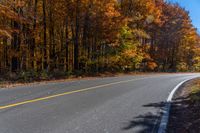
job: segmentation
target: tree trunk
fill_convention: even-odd
[[[65,28],[66,32],[65,30],[66,36],[66,54],[65,52],[66,60],[65,58],[66,63],[65,66],[66,64],[65,68],[66,66],[66,71],[69,71],[69,37],[68,24],[68,15],[66,18],[66,30]]]
[[[43,67],[42,65],[43,69],[42,67],[43,70],[48,68],[48,67],[47,64],[48,66],[47,61],[47,36],[46,29],[47,31],[46,18],[46,0],[43,0]]]
[[[79,17],[80,9],[79,10],[80,6],[79,8],[80,2],[80,0],[77,0],[76,3],[76,23],[75,28],[76,26],[75,31],[75,38],[74,42],[75,40],[74,45],[74,69],[75,71],[79,70],[79,32],[80,30],[79,27],[80,29],[79,25],[80,21],[79,23],[80,20],[79,19],[80,15]]]

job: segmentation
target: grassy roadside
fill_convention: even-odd
[[[172,108],[171,109],[169,122],[168,129],[167,133],[199,133],[200,131],[200,78],[193,80],[186,83],[180,90],[175,96],[174,100],[172,104]]]
[[[200,79],[199,81],[196,85],[192,86],[190,96],[191,103],[193,103],[195,107],[196,106],[199,106],[200,108]]]

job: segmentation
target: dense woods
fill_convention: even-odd
[[[24,78],[33,77],[37,78],[41,77],[43,78],[61,76],[99,73],[108,71],[112,72],[143,71],[161,71],[165,72],[188,71],[200,71],[200,38],[197,31],[192,24],[188,12],[177,4],[168,3],[163,0],[0,0],[0,71],[1,75],[8,75],[12,77],[14,73]]]

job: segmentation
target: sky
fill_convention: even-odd
[[[190,14],[192,21],[193,25],[198,29],[198,32],[200,32],[200,0],[168,0],[172,2],[178,3],[188,11],[190,12]]]

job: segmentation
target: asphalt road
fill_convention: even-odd
[[[175,74],[155,75],[132,76],[126,76],[102,78],[58,83],[51,83],[47,84],[21,87],[17,87],[10,89],[0,89],[0,133],[145,133],[143,132],[152,133],[156,133],[160,122],[162,109],[167,98],[169,94],[175,86],[183,80],[198,76],[198,74]]]

